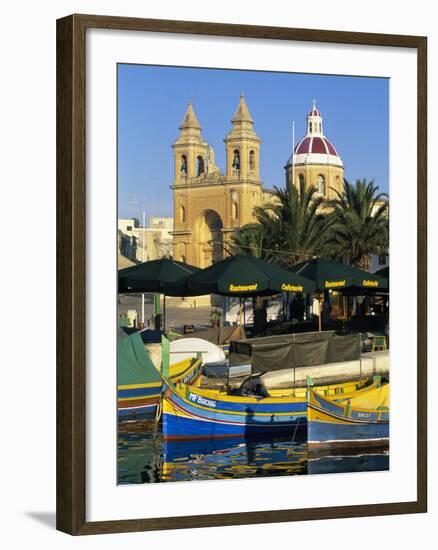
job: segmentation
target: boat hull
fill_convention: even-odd
[[[290,435],[301,439],[306,433],[306,399],[265,399],[245,398],[223,399],[219,394],[213,399],[210,393],[204,394],[197,388],[186,387],[181,390],[167,389],[165,393],[163,405],[163,436],[165,440],[242,437],[273,437],[283,435]]]
[[[378,409],[367,409],[351,407],[349,402],[345,403],[339,403],[331,402],[311,390],[308,402],[308,449],[316,449],[338,447],[364,447],[387,446],[389,441],[389,410],[384,408]]]
[[[161,403],[163,384],[163,380],[155,382],[141,384],[119,385],[117,394],[118,402],[117,406],[118,414],[118,421],[124,421],[154,418],[158,413],[158,409]],[[171,380],[195,383],[199,379],[202,369],[202,364],[200,359],[189,359],[181,361],[170,366],[170,376]]]
[[[154,417],[157,412],[157,408],[161,399],[162,382],[155,384],[135,385],[138,387],[118,387],[118,421],[134,420]]]

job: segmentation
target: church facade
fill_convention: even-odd
[[[226,152],[226,168],[224,173],[216,166],[213,147],[203,139],[201,126],[190,103],[179,128],[180,134],[172,145],[174,156],[174,176],[173,185],[174,205],[173,258],[203,268],[224,258],[230,249],[230,240],[236,229],[255,221],[254,208],[273,200],[272,191],[263,188],[260,176],[260,152],[261,140],[254,130],[254,123],[243,95],[231,120],[232,126],[224,140]],[[298,186],[302,180],[308,185],[315,185],[321,194],[331,198],[333,192],[330,187],[343,188],[343,164],[333,146],[322,133],[322,116],[314,105],[307,115],[307,132],[303,139],[299,142],[286,166],[286,184],[293,182]]]

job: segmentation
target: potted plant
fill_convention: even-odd
[[[210,315],[210,319],[212,327],[219,327],[222,314],[222,311],[218,309],[212,309]]]

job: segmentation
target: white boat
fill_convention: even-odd
[[[171,364],[193,357],[200,353],[202,356],[202,363],[212,363],[224,361],[226,357],[224,352],[221,347],[201,338],[185,338],[170,342],[170,362]]]

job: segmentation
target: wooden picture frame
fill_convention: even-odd
[[[427,377],[426,249],[427,197],[427,41],[425,37],[225,24],[84,15],[72,15],[57,21],[57,345],[57,529],[73,535],[280,522],[426,512],[427,508]],[[417,99],[418,139],[417,156],[418,266],[417,423],[417,499],[409,502],[283,510],[270,510],[254,512],[90,522],[86,522],[86,375],[86,303],[85,282],[86,272],[85,165],[86,161],[85,132],[86,120],[85,97],[86,54],[85,34],[91,28],[267,39],[382,46],[415,49],[417,54]]]

